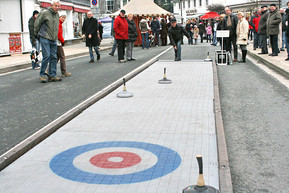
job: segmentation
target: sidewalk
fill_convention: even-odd
[[[12,54],[11,56],[1,57],[0,58],[0,74],[12,71],[31,67],[30,53],[26,54],[18,53],[20,54]],[[85,46],[85,42],[64,46],[64,51],[67,59],[74,57],[85,55],[89,54],[88,48]],[[110,48],[113,44],[113,39],[111,38],[106,38],[108,39],[103,39],[101,44],[100,46],[100,50],[105,50]]]

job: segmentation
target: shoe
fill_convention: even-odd
[[[69,77],[73,74],[66,72],[64,73],[62,73],[62,77]]]
[[[277,54],[271,53],[273,54],[269,54],[269,56],[278,56],[278,54]]]
[[[286,58],[285,61],[289,61],[289,58]]]
[[[94,61],[95,60],[90,60],[89,63],[93,63]]]
[[[237,62],[237,59],[234,59],[233,62]]]
[[[257,53],[260,55],[267,54],[269,53],[264,53],[260,52],[262,53]]]
[[[114,56],[114,54],[113,53],[109,53],[109,55]]]
[[[100,55],[101,54],[97,55],[97,61],[101,60],[100,59]]]
[[[44,76],[40,76],[40,78],[39,79],[41,83],[46,83],[47,82],[47,78]]]
[[[55,77],[57,76],[48,78],[48,82],[52,82],[61,81],[63,80],[59,77]]]
[[[132,61],[132,59],[127,59],[127,61]]]
[[[137,59],[131,58],[131,61],[135,61]]]
[[[240,60],[237,62],[241,63],[245,63],[247,61],[243,60]]]
[[[181,59],[179,58],[175,58],[175,61],[181,61]]]
[[[253,50],[256,50],[256,48],[253,48]]]
[[[118,63],[125,63],[127,61],[123,59],[118,61],[120,62]]]
[[[285,51],[285,49],[283,48],[281,48],[280,51]]]

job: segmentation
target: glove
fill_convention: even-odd
[[[242,39],[245,41],[248,39],[244,38]]]
[[[34,41],[36,40],[32,41],[32,47],[36,47],[36,41]]]
[[[65,42],[61,43],[62,46],[66,45],[65,44]]]

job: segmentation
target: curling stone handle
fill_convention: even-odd
[[[199,174],[197,182],[197,186],[205,186],[205,184],[203,176],[203,165],[202,156],[196,156],[198,162],[199,168]]]
[[[166,74],[166,68],[164,68],[164,74]]]
[[[209,52],[207,52],[207,57],[209,60]]]
[[[123,80],[123,85],[126,86],[126,81],[124,77]]]

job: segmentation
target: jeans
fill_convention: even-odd
[[[40,76],[45,76],[45,72],[47,68],[48,62],[49,64],[49,69],[48,73],[51,77],[55,77],[57,69],[56,70],[57,60],[57,42],[55,41],[49,40],[45,38],[40,37],[40,42],[42,49],[42,56],[43,56],[41,68],[40,72]]]
[[[254,49],[255,49],[259,47],[260,47],[260,37],[258,33],[256,32],[254,32],[254,46],[253,44]]]
[[[126,54],[126,58],[127,60],[131,60],[132,58],[132,54],[134,46],[134,41],[127,41],[126,44],[127,42]]]
[[[201,43],[203,43],[203,33],[201,33],[199,34],[201,39]]]
[[[111,54],[114,54],[117,46],[117,42],[115,38],[114,37],[114,42],[112,47]]]
[[[266,34],[264,35],[259,34],[261,47],[262,50],[261,53],[266,54],[268,53],[267,40],[267,35]]]
[[[272,54],[278,55],[278,35],[270,35],[270,41],[272,48]]]
[[[176,45],[177,49],[178,50],[174,49],[175,51],[175,58],[177,59],[181,59],[181,40],[179,40]]]
[[[217,45],[218,41],[217,40],[216,31],[214,31],[213,34],[213,38],[212,42],[213,40],[212,44]]]
[[[154,45],[159,45],[159,31],[155,31],[155,33],[153,30],[153,34],[157,40],[156,44]]]
[[[33,46],[32,41],[32,39],[30,39],[30,41],[33,49],[34,47],[38,53],[39,55],[40,53],[40,43],[38,39],[37,38],[35,44],[37,45]],[[39,62],[32,62],[32,67],[33,69],[38,66],[39,66],[38,63]]]
[[[282,31],[282,48],[283,50],[286,43],[286,31]],[[286,45],[286,47],[287,47],[287,46]]]
[[[289,38],[286,38],[286,44],[287,54],[287,58],[289,58],[289,41],[288,43],[289,39]]]
[[[211,44],[211,34],[207,34],[207,43],[209,41]]]
[[[144,50],[145,46],[148,50],[149,47],[148,34],[148,32],[144,33],[141,33],[142,39],[142,47]]]
[[[98,48],[98,46],[89,46],[89,52],[91,61],[92,60],[94,60],[94,56],[92,48],[94,48],[95,51],[97,55],[100,55]]]
[[[118,49],[118,60],[121,61],[119,60],[124,60],[125,48],[125,41],[127,40],[121,39],[117,39]]]

